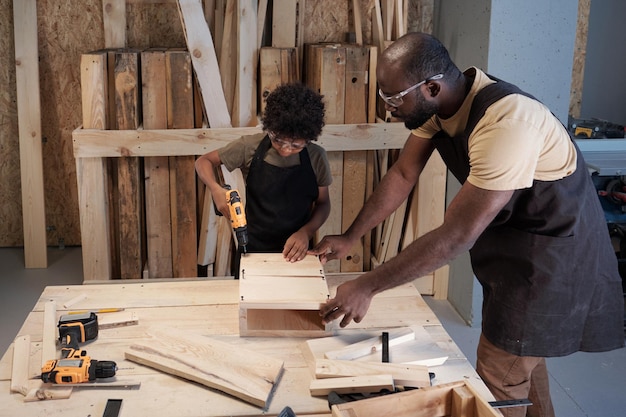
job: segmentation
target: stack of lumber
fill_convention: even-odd
[[[87,54],[82,58],[83,129],[149,130],[246,127],[256,125],[266,96],[279,84],[301,80],[324,95],[328,125],[359,124],[391,121],[381,108],[377,95],[376,62],[382,47],[406,31],[406,1],[376,1],[363,13],[361,1],[350,2],[356,43],[304,43],[305,1],[273,1],[271,11],[266,1],[246,3],[229,0],[206,2],[204,11],[200,0],[177,0],[187,48],[152,48],[143,50],[112,48]],[[81,158],[77,160],[85,279],[187,277],[200,276],[198,265],[205,266],[207,276],[226,276],[231,274],[230,262],[235,243],[227,220],[215,214],[210,193],[196,178],[193,168],[194,155],[179,156],[164,147],[158,155],[136,156],[123,155],[118,158]],[[390,259],[415,238],[441,223],[443,216],[445,169],[442,162],[433,161],[411,198],[370,234],[361,239],[345,258],[325,264],[325,272],[365,272]],[[397,150],[369,150],[340,146],[341,151],[328,151],[333,181],[330,190],[332,205],[330,217],[315,237],[344,232],[397,156]],[[363,44],[362,15],[371,16],[373,45]],[[105,15],[109,21],[105,27],[122,28],[122,13]],[[107,222],[98,222],[100,213],[91,213],[89,207],[107,207]],[[434,293],[431,283],[424,286],[425,293]],[[245,187],[236,185],[245,198]],[[110,40],[110,46],[126,42]],[[106,234],[106,242],[98,241]]]

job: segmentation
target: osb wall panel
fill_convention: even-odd
[[[580,117],[585,63],[586,55],[586,50],[590,4],[591,0],[579,0],[578,13],[578,18],[573,66],[572,76],[571,91],[569,114],[576,118]]]
[[[42,124],[45,197],[49,245],[80,245],[80,238],[75,163],[72,153],[71,132],[81,124],[80,91],[80,54],[104,47],[102,0],[88,0],[61,2],[57,0],[37,0],[38,11]],[[0,0],[0,247],[23,245],[18,128],[15,83],[15,68],[12,0]],[[186,44],[175,2],[157,4],[127,2],[127,43],[129,47],[145,48],[153,46],[166,47],[182,47]],[[305,12],[304,41],[308,43],[345,41],[347,32],[355,31],[351,11],[352,1],[320,0],[306,0]],[[411,0],[408,12],[408,30],[432,32],[434,0]],[[581,92],[582,72],[575,69],[584,67],[584,55],[587,15],[581,15],[579,26],[578,54],[575,60],[574,75],[579,74],[579,81],[573,81],[573,91]],[[366,43],[371,43],[371,17],[374,6],[373,0],[360,0],[363,36]],[[581,13],[588,13],[588,0],[581,0]],[[573,103],[579,105],[580,99],[573,96]]]
[[[104,44],[102,9],[102,0],[85,0],[78,2],[60,2],[56,0],[37,0],[40,84],[41,94],[44,178],[47,233],[47,245],[81,245],[75,163],[72,151],[71,132],[81,124],[80,89],[80,57],[82,53],[102,48]],[[18,129],[16,98],[12,0],[0,0],[0,94],[0,247],[23,246],[23,240]],[[167,4],[128,4],[128,45],[142,48],[152,46],[181,47],[185,45],[184,36],[175,3]]]
[[[14,48],[12,0],[0,0],[0,246],[23,246],[23,233],[21,211],[21,200],[18,134],[15,81],[15,52]]]

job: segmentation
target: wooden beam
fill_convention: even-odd
[[[187,45],[190,52],[193,65],[201,90],[206,113],[211,127],[231,127],[231,120],[226,103],[219,73],[219,68],[210,30],[204,17],[200,0],[178,0],[179,10],[184,30]]]
[[[15,51],[17,102],[19,141],[24,245],[25,268],[48,268],[47,256],[43,162],[39,73],[39,60],[37,34],[37,0],[13,0]]]
[[[75,158],[135,156],[163,156],[200,155],[220,148],[243,135],[249,135],[260,133],[262,129],[255,127],[246,128],[214,129],[131,130],[123,131],[107,131],[79,128],[72,132]],[[401,149],[408,136],[408,132],[402,123],[375,123],[373,124],[339,125],[325,125],[321,135],[317,143],[328,151],[394,149]]]
[[[31,340],[29,335],[25,335],[16,337],[13,343],[13,358],[11,372],[11,387],[10,385],[11,392],[20,393],[25,396],[28,392],[29,367],[30,351],[30,344]]]
[[[430,378],[427,366],[419,365],[358,361],[347,360],[349,361],[322,359],[316,359],[315,364],[315,375],[317,379],[384,374],[390,374],[393,378],[394,384],[406,387],[420,387],[430,386]]]
[[[391,375],[367,375],[365,376],[332,378],[328,379],[316,379],[311,381],[310,386],[310,392],[312,396],[325,396],[333,391],[339,394],[362,393],[371,393],[378,392],[384,389],[391,391],[395,389],[394,381]]]

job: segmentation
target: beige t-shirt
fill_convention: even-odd
[[[490,190],[511,190],[532,187],[533,180],[552,181],[568,176],[575,171],[577,159],[576,151],[567,131],[558,119],[554,117],[548,108],[540,102],[519,94],[511,94],[492,104],[487,110],[474,129],[468,140],[470,171],[467,181],[480,188]],[[470,76],[475,73],[475,80],[468,95],[457,113],[448,119],[441,119],[436,115],[422,126],[412,132],[416,136],[429,139],[442,129],[450,136],[455,136],[463,132],[467,123],[471,106],[474,98],[481,89],[494,82],[479,69],[472,67],[464,73]]]
[[[265,133],[255,134],[256,135],[243,136],[218,150],[218,154],[222,163],[230,171],[240,167],[244,178],[247,178],[252,159],[257,148],[265,136]],[[316,176],[318,186],[329,186],[332,182],[332,177],[325,149],[314,143],[308,143],[307,149],[313,170]],[[271,146],[265,156],[264,161],[272,165],[280,167],[288,167],[300,164],[300,158],[299,153],[290,154],[289,156],[283,157]]]

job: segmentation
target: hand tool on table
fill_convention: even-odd
[[[99,361],[90,358],[84,350],[79,350],[79,344],[96,338],[98,334],[98,324],[97,315],[92,312],[80,314],[64,315],[60,317],[58,325],[59,339],[61,346],[61,359],[48,360],[42,368],[41,379],[45,382],[60,384],[89,382],[101,378],[106,378],[114,376],[117,369],[116,363],[112,361]]]
[[[78,349],[78,344],[95,339],[98,335],[98,316],[93,312],[87,312],[79,314],[67,314],[61,316],[58,323],[59,337],[59,341],[62,347],[65,346]]]
[[[62,358],[47,361],[42,368],[41,378],[43,382],[61,384],[72,384],[90,382],[100,378],[107,378],[115,376],[117,366],[115,362],[111,361],[99,361],[87,356],[86,351],[72,348],[63,348],[62,353]]]

